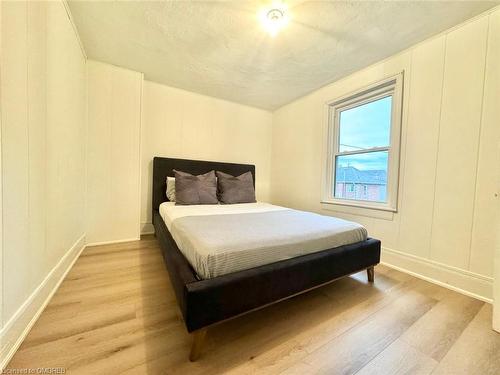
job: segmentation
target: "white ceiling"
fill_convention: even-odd
[[[145,73],[145,79],[176,87],[265,109],[273,110],[305,94],[391,55],[499,4],[492,1],[300,1],[289,1],[292,20],[288,27],[272,39],[258,24],[257,13],[263,1],[206,2],[202,1],[69,1],[70,8],[89,58],[98,60]]]

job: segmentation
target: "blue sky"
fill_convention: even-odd
[[[375,147],[388,146],[390,141],[390,126],[392,97],[386,97],[370,103],[340,112],[340,151],[356,150]]]
[[[351,166],[356,168],[360,170],[387,170],[388,154],[385,150],[380,152],[374,152],[363,154],[354,155],[338,156],[337,161],[338,166],[343,167]]]
[[[390,142],[390,129],[392,98],[389,96],[364,105],[340,112],[340,138],[339,151],[349,151],[379,147],[388,146]],[[345,167],[349,165],[361,170],[376,170],[387,169],[387,152],[373,152],[371,153],[339,157],[337,163],[341,166]]]

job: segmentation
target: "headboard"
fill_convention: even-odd
[[[175,169],[195,175],[203,174],[213,170],[222,172],[237,176],[249,171],[252,173],[255,187],[255,166],[253,165],[218,162],[169,158],[159,157],[154,157],[153,162],[153,180],[152,203],[153,213],[159,209],[159,205],[163,202],[168,201],[166,194],[166,180],[167,176],[173,177]]]

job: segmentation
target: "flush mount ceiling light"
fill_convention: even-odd
[[[265,30],[273,37],[280,31],[288,24],[289,20],[288,10],[285,4],[280,2],[274,2],[269,6],[261,9],[259,13],[259,18],[262,25]]]

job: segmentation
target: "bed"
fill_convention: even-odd
[[[326,284],[359,271],[366,270],[370,283],[374,278],[374,266],[380,262],[380,241],[366,237],[366,231],[359,225],[338,219],[261,203],[204,207],[176,206],[166,198],[166,177],[173,177],[175,169],[198,175],[215,169],[235,176],[251,171],[255,185],[255,166],[251,165],[154,157],[153,166],[152,220],[169,275],[186,328],[194,337],[189,360],[195,361],[200,355],[207,327],[272,304]],[[241,243],[247,243],[251,237],[261,239],[252,246],[242,247]],[[299,224],[288,226],[268,225],[284,221]],[[340,232],[330,236],[325,235],[340,227]]]

